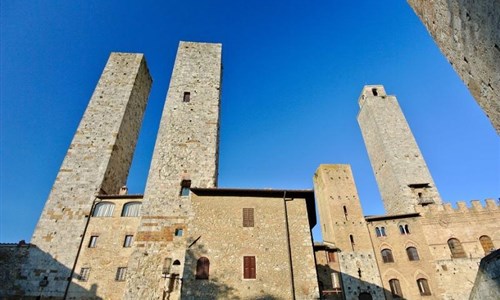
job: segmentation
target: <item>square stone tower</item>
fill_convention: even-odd
[[[184,259],[187,246],[184,233],[189,229],[189,221],[193,216],[189,191],[190,187],[207,188],[216,187],[218,171],[219,119],[222,65],[221,60],[222,44],[180,42],[168,91],[145,190],[140,225],[136,235],[134,252],[129,263],[126,295],[126,299],[158,299],[164,297],[175,299],[179,297],[184,265]]]
[[[32,283],[34,290],[26,286],[27,293],[39,290],[38,282],[45,282],[44,296],[63,297],[68,284],[70,275],[75,264],[93,205],[97,201],[96,194],[118,194],[120,189],[126,182],[152,81],[143,54],[112,53],[101,76],[63,162],[35,230],[31,242],[39,248],[38,254],[32,254],[29,267],[36,271],[26,273],[35,278],[28,278],[27,282]]]
[[[358,101],[360,108],[358,120],[371,163],[387,214],[398,214],[415,212],[415,205],[441,204],[441,199],[422,155],[406,120],[400,108],[395,96],[387,95],[382,85],[370,85],[364,87]]]

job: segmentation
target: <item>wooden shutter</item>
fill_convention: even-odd
[[[247,279],[255,279],[256,277],[256,265],[255,256],[244,256],[244,278]]]
[[[202,257],[197,261],[196,278],[197,279],[208,279],[209,277],[209,267],[210,263],[207,257]]]
[[[243,208],[243,227],[254,227],[254,208]]]

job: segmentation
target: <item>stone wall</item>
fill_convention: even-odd
[[[295,294],[296,299],[313,299],[318,297],[317,283],[308,216],[311,212],[306,208],[306,199],[298,197],[287,197],[286,208],[282,191],[271,195],[266,191],[227,192],[223,190],[214,190],[209,196],[197,190],[191,196],[195,217],[187,231],[186,236],[189,245],[187,250],[183,281],[182,299],[248,299],[252,298],[289,299]],[[210,260],[210,272],[208,280],[195,279],[197,261],[201,256]],[[256,256],[256,279],[245,279],[243,269],[243,256]],[[243,208],[254,208],[254,226],[243,227]]]
[[[49,281],[45,291],[46,295],[57,297],[63,296],[81,244],[82,238],[96,193],[118,193],[119,189],[126,181],[151,85],[151,79],[143,54],[112,53],[97,85],[60,169],[32,238],[32,243],[38,247],[43,257],[31,255],[29,265],[35,269],[49,270],[53,274],[57,274]],[[28,274],[28,282],[38,282],[43,279],[33,273]]]
[[[67,299],[122,299],[125,289],[125,280],[117,280],[116,276],[118,268],[127,267],[129,259],[132,253],[132,247],[126,247],[125,243],[125,236],[128,235],[135,237],[139,221],[139,216],[122,216],[123,206],[128,203],[140,203],[142,199],[141,195],[136,196],[133,195],[129,196],[111,196],[100,198],[98,203],[111,203],[115,205],[112,215],[108,217],[91,217],[83,240],[75,270],[69,290]],[[82,268],[89,268],[90,270],[87,279],[83,280],[79,277]],[[96,237],[95,245],[90,245],[91,237]]]
[[[180,262],[172,276],[181,276],[184,263],[186,241],[182,238],[174,239],[173,234],[178,227],[186,228],[193,215],[189,197],[181,195],[182,184],[188,184],[192,187],[216,187],[218,168],[219,119],[222,63],[221,59],[221,44],[180,42],[161,120],[145,191],[143,205],[143,211],[129,268],[131,275],[127,280],[127,291],[125,299],[157,299],[163,297],[167,290],[172,300],[179,297],[180,285],[174,285],[172,290],[164,287],[164,281],[161,276],[165,258],[169,257]]]
[[[437,0],[433,1],[419,0],[407,0],[424,24],[443,54],[447,57],[453,67],[467,86],[473,96],[489,118],[496,130],[500,133],[500,0],[479,1],[459,0]]]
[[[415,212],[416,205],[432,203],[441,203],[441,199],[422,155],[399,105],[395,96],[386,95],[384,88],[380,85],[373,85],[364,87],[359,99],[360,110],[358,116],[358,120],[372,167],[384,204],[387,214],[398,214]]]

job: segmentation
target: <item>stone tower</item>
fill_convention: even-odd
[[[320,224],[324,243],[340,250],[338,258],[340,269],[335,271],[342,274],[343,287],[351,287],[344,291],[346,299],[358,299],[360,293],[370,293],[374,299],[384,299],[383,290],[379,272],[369,233],[366,224],[351,169],[349,165],[320,165],[313,178],[317,206],[320,217]]]
[[[358,121],[382,198],[387,214],[399,214],[415,212],[415,205],[441,204],[441,199],[422,155],[397,101],[396,96],[386,95],[384,87],[380,85],[372,85],[364,87],[359,99],[360,110],[358,116]]]
[[[159,299],[168,295],[169,299],[177,299],[179,295],[184,265],[184,258],[187,245],[182,233],[189,230],[189,220],[193,217],[189,192],[189,187],[209,188],[216,187],[218,171],[218,153],[219,119],[222,65],[221,60],[222,44],[180,42],[156,142],[144,196],[141,221],[135,241],[135,249],[129,264],[129,275],[127,282],[126,299]]]
[[[112,53],[103,72],[65,157],[33,235],[32,242],[40,249],[39,254],[31,256],[31,267],[36,270],[28,274],[39,278],[29,278],[28,282],[35,282],[38,289],[38,282],[42,280],[48,281],[48,285],[44,290],[44,296],[62,297],[68,284],[68,280],[74,267],[93,205],[97,199],[96,194],[118,194],[119,190],[126,182],[152,81],[144,58],[143,54]]]
[[[500,133],[500,0],[482,1],[444,0],[427,1],[423,0],[406,0],[421,20],[436,43],[468,88],[470,92],[489,118],[499,135]]]

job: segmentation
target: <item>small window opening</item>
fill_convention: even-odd
[[[353,235],[349,235],[351,246],[352,250],[354,251],[354,246],[355,244]]]
[[[198,258],[196,270],[196,274],[195,278],[199,280],[208,280],[209,278],[209,268],[210,264],[209,259],[205,257]]]
[[[95,248],[97,243],[98,236],[91,236],[90,239],[89,243],[88,248]]]
[[[346,220],[348,220],[347,215],[348,217],[348,214],[346,206],[343,206],[344,215]]]
[[[190,102],[190,92],[184,92],[183,98],[183,102]]]
[[[383,249],[381,252],[383,262],[386,263],[393,263],[394,261],[393,255],[391,250],[389,249]]]
[[[331,251],[328,251],[327,254],[328,262],[334,262],[336,261],[335,256],[335,252]]]
[[[133,240],[133,235],[126,235],[124,241],[123,247],[128,248],[132,246]]]
[[[407,224],[401,224],[400,226],[399,224],[399,229],[401,234],[404,235],[410,234],[409,225]]]
[[[419,289],[420,294],[423,295],[431,295],[430,288],[429,289],[428,281],[425,279],[422,278],[417,280],[417,284]]]
[[[181,264],[179,260],[175,260],[173,264],[175,266],[177,266]]]
[[[390,286],[391,292],[393,299],[399,299],[403,297],[402,291],[400,285],[400,283],[398,279],[392,279],[388,281]]]
[[[178,236],[179,237],[183,235],[183,229],[181,228],[177,228],[175,231],[175,236]]]
[[[374,96],[378,96],[378,92],[376,88],[372,88],[372,92]]]
[[[461,242],[457,239],[456,238],[452,238],[447,241],[451,254],[452,258],[466,258],[466,254],[462,246]]]
[[[80,273],[78,277],[80,278],[77,278],[81,281],[87,281],[89,277],[90,272],[90,268],[81,268]]]
[[[117,270],[115,278],[116,281],[125,281],[125,280],[127,269],[126,267],[118,267]]]
[[[186,197],[189,196],[191,183],[191,180],[182,180],[181,183],[181,189],[180,194],[182,197]]]

